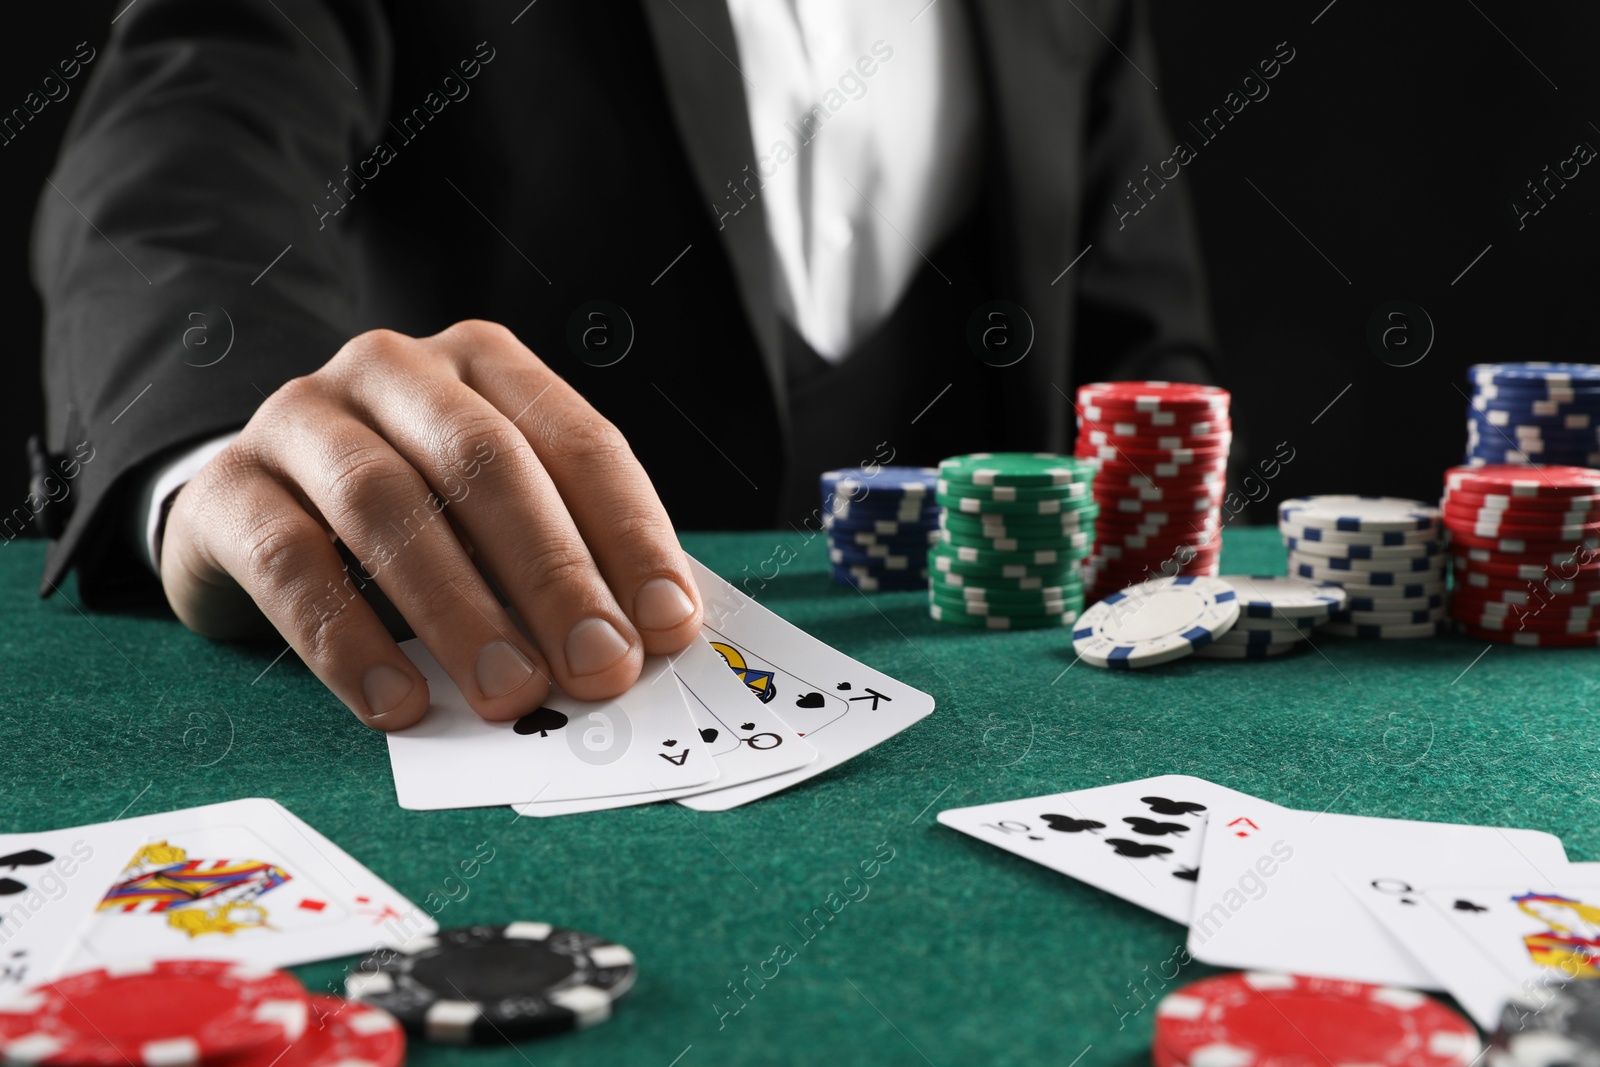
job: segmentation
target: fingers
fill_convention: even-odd
[[[459,688],[469,705],[485,719],[512,719],[534,709],[548,695],[550,668],[497,602],[442,515],[445,506],[410,462],[372,429],[335,403],[314,395],[283,407],[264,427],[256,460],[283,484],[294,487],[346,545]]]
[[[619,431],[502,326],[471,322],[459,324],[434,339],[456,353],[463,382],[515,423],[553,483],[598,568],[650,654],[671,654],[684,648],[699,632],[704,608],[669,519],[650,480]]]
[[[452,361],[436,346],[423,349],[397,344],[403,350],[380,358],[404,362],[407,373],[382,375],[363,373],[360,354],[329,370],[355,379],[348,389],[362,420],[369,423],[449,500],[451,520],[474,546],[473,562],[492,575],[522,617],[561,688],[581,699],[602,699],[622,693],[637,679],[644,657],[644,642],[600,572],[561,495],[537,455],[508,417],[457,378]],[[603,494],[613,491],[602,479],[590,491]]]
[[[405,728],[421,719],[430,703],[426,680],[396,645],[365,601],[352,589],[346,589],[344,567],[326,532],[285,489],[264,477],[247,477],[231,485],[226,509],[205,505],[224,499],[212,482],[234,476],[227,462],[213,461],[178,497],[169,517],[161,559],[162,579],[170,604],[183,622],[198,633],[213,638],[234,638],[246,634],[238,620],[251,599],[319,679],[367,725],[384,730]]]

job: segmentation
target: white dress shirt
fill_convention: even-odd
[[[767,229],[778,266],[779,306],[800,335],[824,358],[837,363],[890,314],[935,244],[946,235],[971,201],[978,173],[980,98],[974,58],[961,5],[923,0],[727,0],[737,42]]]
[[[768,235],[777,265],[777,308],[819,355],[836,364],[890,315],[933,247],[949,232],[969,204],[977,184],[980,107],[975,60],[959,3],[921,0],[727,0],[745,92]],[[146,561],[158,573],[164,502],[238,434],[228,433],[205,442],[156,467],[138,493],[137,531]]]

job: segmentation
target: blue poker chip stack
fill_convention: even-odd
[[[1558,465],[1593,467],[1600,463],[1600,365],[1579,363],[1526,362],[1473,365],[1467,373],[1473,388],[1468,411],[1466,465]]]
[[[938,471],[932,468],[904,467],[870,467],[830,471],[821,475],[822,523],[827,532],[832,577],[836,582],[867,591],[894,590],[924,590],[927,586],[927,551],[937,534],[940,509],[934,498]]]

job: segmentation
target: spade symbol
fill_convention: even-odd
[[[809,692],[799,697],[795,702],[795,706],[799,708],[814,709],[823,707],[825,704],[825,699],[822,694],[815,692]]]
[[[714,742],[719,735],[719,731],[714,728],[702,728],[699,732],[703,742],[709,744]]]
[[[1475,913],[1487,911],[1487,907],[1475,903],[1465,899],[1457,899],[1452,906],[1454,910]]]
[[[1178,801],[1158,796],[1140,797],[1141,802],[1146,803],[1155,814],[1176,816],[1199,813],[1207,810],[1205,805],[1194,802]]]
[[[1097,830],[1103,828],[1105,824],[1094,820],[1074,818],[1058,814],[1042,814],[1040,817],[1050,829],[1060,832],[1069,833],[1076,833],[1088,830]]]
[[[1167,822],[1162,822],[1142,817],[1126,817],[1122,820],[1128,824],[1133,831],[1142,835],[1153,836],[1174,835],[1184,833],[1190,828],[1182,824]]]
[[[562,729],[568,722],[568,718],[565,714],[550,708],[542,707],[518,719],[514,727],[514,732],[521,735],[530,735],[536,733],[543,737],[549,737],[549,731]]]
[[[843,691],[850,690],[852,687],[850,682],[841,682],[836,684],[836,689]]]
[[[1125,857],[1138,858],[1168,854],[1174,851],[1166,846],[1150,843],[1144,843],[1121,838],[1116,839],[1107,839],[1106,843],[1112,846],[1117,854]]]
[[[663,747],[675,747],[678,743],[676,739],[669,739],[662,742]]]
[[[755,730],[756,724],[751,722],[747,722],[740,725],[740,729],[747,731]]]
[[[1177,878],[1197,883],[1199,871],[1199,867],[1181,867],[1173,872],[1173,876]]]

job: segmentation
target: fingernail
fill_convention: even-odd
[[[573,675],[580,676],[597,673],[609,667],[629,652],[629,644],[606,619],[593,617],[582,620],[572,628],[566,642],[566,656],[568,668]]]
[[[362,685],[363,693],[370,717],[377,718],[386,714],[401,704],[410,694],[414,686],[413,678],[392,665],[382,664],[369,670],[364,677]]]
[[[514,646],[504,639],[496,639],[483,647],[478,655],[476,663],[476,675],[479,687],[484,697],[491,698],[508,693],[522,685],[532,675],[534,668],[527,658]]]
[[[693,614],[694,604],[677,583],[667,578],[655,578],[645,583],[636,594],[633,619],[640,629],[656,631],[670,630],[681,624]]]

